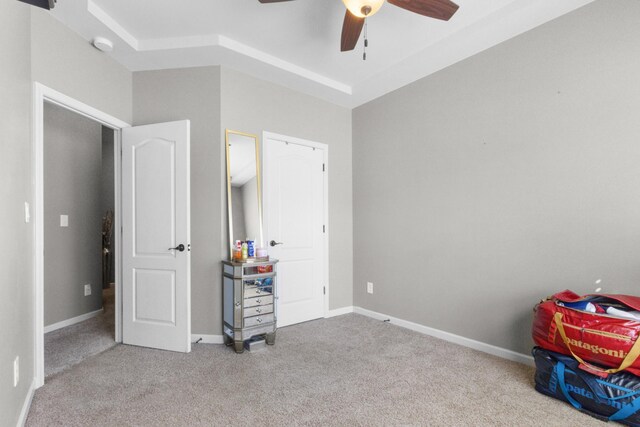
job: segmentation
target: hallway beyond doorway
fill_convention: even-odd
[[[116,345],[114,333],[115,327],[114,298],[114,287],[112,283],[110,288],[103,289],[103,312],[92,318],[79,323],[56,330],[45,334],[44,338],[45,356],[45,377],[49,377],[77,364],[89,357],[96,355]]]

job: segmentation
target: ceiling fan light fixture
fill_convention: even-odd
[[[375,14],[381,7],[384,3],[384,0],[342,0],[344,4],[351,14],[355,16],[360,18],[364,18],[369,17]]]

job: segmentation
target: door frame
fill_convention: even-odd
[[[329,146],[326,144],[266,131],[263,131],[262,135],[261,160],[262,165],[261,172],[263,176],[261,178],[264,187],[264,171],[267,167],[264,161],[265,146],[267,139],[271,139],[303,146],[315,149],[320,149],[323,153],[324,172],[323,177],[323,222],[325,226],[325,231],[323,234],[323,245],[322,252],[324,260],[322,271],[322,280],[325,286],[324,301],[324,318],[330,317],[329,312],[329,297],[330,293],[329,272],[329,236],[330,232],[329,217],[329,160]],[[264,244],[267,245],[267,231],[266,227],[268,214],[267,206],[262,206],[263,214],[263,232],[265,240]],[[264,194],[261,202],[265,203]],[[261,189],[264,193],[264,188]]]
[[[33,246],[34,298],[34,367],[35,385],[37,389],[44,384],[44,213],[44,103],[48,102],[95,121],[114,130],[114,195],[115,199],[114,214],[114,243],[116,251],[115,264],[115,342],[122,342],[122,323],[121,236],[118,231],[121,227],[121,156],[117,155],[121,152],[121,129],[132,126],[125,122],[38,82],[34,82],[33,86],[32,159],[33,204],[31,209],[35,224]]]

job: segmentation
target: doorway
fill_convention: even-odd
[[[114,277],[115,342],[183,352],[189,352],[191,348],[190,285],[190,171],[189,166],[190,122],[186,120],[133,127],[118,119],[36,82],[34,83],[33,158],[34,201],[33,210],[35,220],[34,245],[34,297],[35,387],[44,386],[44,285],[45,263],[44,214],[44,111],[46,102],[78,114],[113,130],[115,201],[113,220],[113,246],[115,250]],[[30,222],[30,208],[28,202],[25,206],[25,220]],[[72,219],[60,217],[61,224],[66,224]]]
[[[114,264],[113,221],[115,206],[115,181],[114,166],[116,154],[114,147],[114,131],[91,119],[46,101],[44,107],[44,158],[43,162],[44,190],[44,303],[45,378],[59,372],[115,345],[115,277],[112,273]]]
[[[295,324],[328,316],[329,289],[328,268],[328,145],[296,138],[265,132],[263,136],[263,162],[265,243],[268,248],[270,256],[279,260],[278,267],[277,303],[276,309],[279,327]]]
[[[43,386],[45,379],[45,348],[44,344],[45,324],[45,290],[44,286],[45,268],[45,182],[44,121],[46,105],[61,109],[66,113],[73,113],[107,128],[111,132],[113,152],[113,194],[114,202],[113,229],[118,230],[121,222],[120,207],[120,157],[116,155],[120,150],[121,129],[129,127],[129,124],[36,82],[34,86],[34,129],[33,167],[34,177],[34,204],[32,208],[25,206],[27,219],[32,209],[35,222],[34,244],[35,296],[34,318],[35,326],[35,357],[36,371],[35,379],[36,387]],[[120,261],[114,256],[113,272],[113,311],[115,315],[113,321],[113,336],[116,342],[121,342],[121,320],[122,316]],[[54,213],[55,226],[68,231],[69,225],[80,219],[65,212]],[[102,293],[101,260],[97,265],[100,272],[93,281],[98,283],[80,283],[81,300],[89,297],[84,297],[84,285],[90,284],[91,293],[96,293],[99,298]],[[112,247],[120,254],[120,242],[119,233],[113,232]],[[51,326],[66,326],[64,321],[49,324],[51,332]],[[84,316],[95,317],[95,311],[89,310]],[[81,315],[67,320],[75,321],[84,320]],[[57,251],[55,243],[47,252]],[[101,243],[98,239],[97,248],[101,248]],[[89,303],[90,298],[82,302]],[[72,168],[80,166],[71,164]],[[102,155],[100,146],[100,158]]]

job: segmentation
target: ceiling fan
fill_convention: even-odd
[[[362,31],[365,21],[365,19],[375,14],[384,4],[385,0],[342,0],[347,9],[343,24],[341,40],[341,52],[349,51],[354,49]],[[447,21],[455,14],[458,9],[458,5],[449,0],[386,0],[388,3],[415,13],[429,17],[442,20]],[[260,3],[270,3],[283,2],[292,0],[259,0]]]

